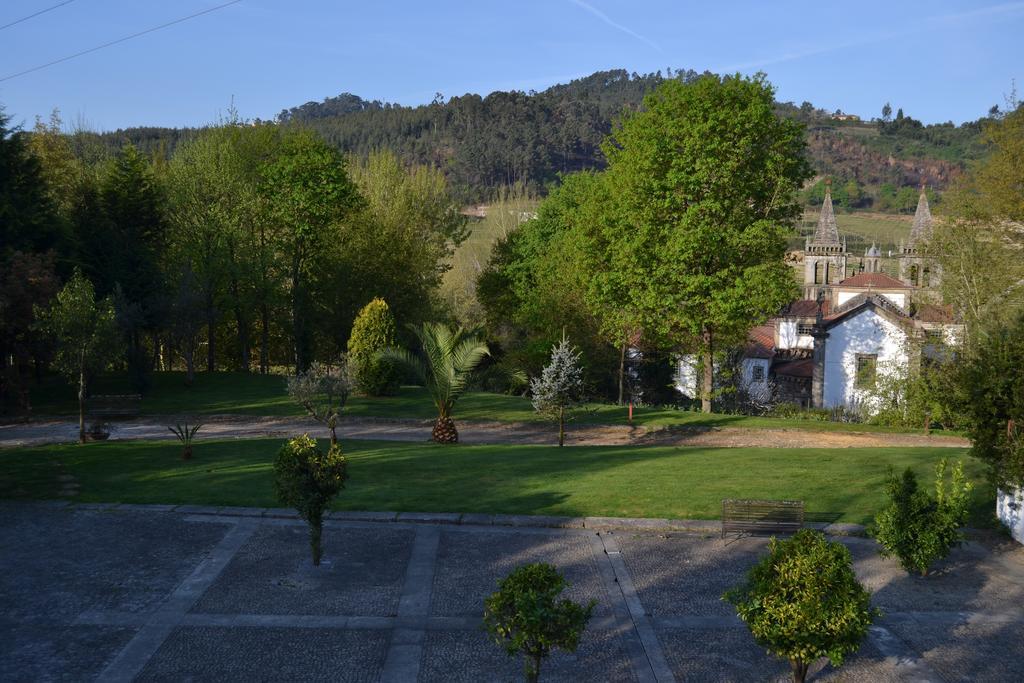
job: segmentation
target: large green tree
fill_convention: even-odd
[[[805,157],[802,125],[776,116],[772,87],[761,75],[751,78],[705,76],[691,83],[667,82],[644,99],[644,111],[627,116],[602,147],[609,162],[607,187],[616,219],[604,222],[607,257],[614,269],[617,294],[625,307],[638,310],[643,336],[675,341],[698,353],[703,367],[702,410],[711,412],[714,349],[739,342],[750,327],[768,318],[797,293],[791,271],[783,260],[787,236],[801,211],[795,192],[812,173]]]
[[[288,290],[290,302],[293,361],[297,372],[306,369],[313,359],[314,308],[317,292],[310,287],[315,281],[310,274],[337,243],[342,223],[364,205],[357,188],[349,176],[344,158],[310,131],[294,130],[286,134],[279,154],[264,170],[261,190],[268,203],[280,237],[278,244],[288,275]]]

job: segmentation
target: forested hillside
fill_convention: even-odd
[[[484,97],[472,93],[446,99],[440,94],[429,104],[412,107],[367,100],[348,93],[284,110],[276,117],[281,124],[311,126],[337,149],[363,156],[382,147],[392,150],[408,162],[433,165],[444,170],[457,197],[466,202],[492,197],[498,188],[520,183],[541,195],[557,182],[560,173],[605,166],[600,144],[622,113],[638,109],[645,94],[667,79],[693,80],[701,74],[690,70],[642,75],[615,70],[601,72],[538,92],[498,91]],[[832,175],[836,186],[850,189],[839,203],[848,207],[898,212],[908,210],[897,196],[901,187],[916,187],[923,181],[940,190],[981,155],[980,130],[983,119],[958,126],[948,124],[925,125],[899,111],[895,118],[869,123],[838,121],[811,103],[778,103],[779,113],[806,123],[811,162],[818,175]],[[126,141],[155,154],[169,155],[178,142],[189,137],[190,130],[134,128],[101,135],[94,141],[114,149]],[[805,196],[809,204],[815,203],[813,191]]]

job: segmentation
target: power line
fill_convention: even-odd
[[[141,36],[224,8],[242,1],[243,0],[232,0],[225,3],[148,29],[99,45],[35,67],[0,78],[0,83],[9,80],[91,53]]]
[[[5,29],[46,13],[63,6],[69,4],[75,0],[66,0],[55,5],[41,10],[21,18],[4,25],[0,26],[0,30]]]

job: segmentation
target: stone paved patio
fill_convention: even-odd
[[[239,514],[202,514],[141,508],[113,510],[31,504],[1,504],[0,527],[0,680],[218,681],[305,680],[376,681],[519,681],[520,664],[489,643],[479,626],[482,602],[498,578],[520,563],[545,560],[559,566],[572,583],[571,597],[599,601],[579,652],[553,656],[541,679],[549,681],[735,681],[784,680],[789,667],[763,653],[720,597],[766,548],[764,539],[729,540],[673,532],[611,531],[334,519],[326,523],[324,565],[311,567],[304,525],[295,520]],[[860,652],[840,668],[816,665],[812,681],[1024,681],[1024,549],[967,544],[927,580],[907,576],[891,561],[879,559],[870,540],[844,537],[854,556],[857,570],[885,614]]]

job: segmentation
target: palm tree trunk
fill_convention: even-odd
[[[435,423],[432,432],[432,440],[437,443],[444,444],[458,443],[458,432],[454,422],[449,416],[439,416]]]

